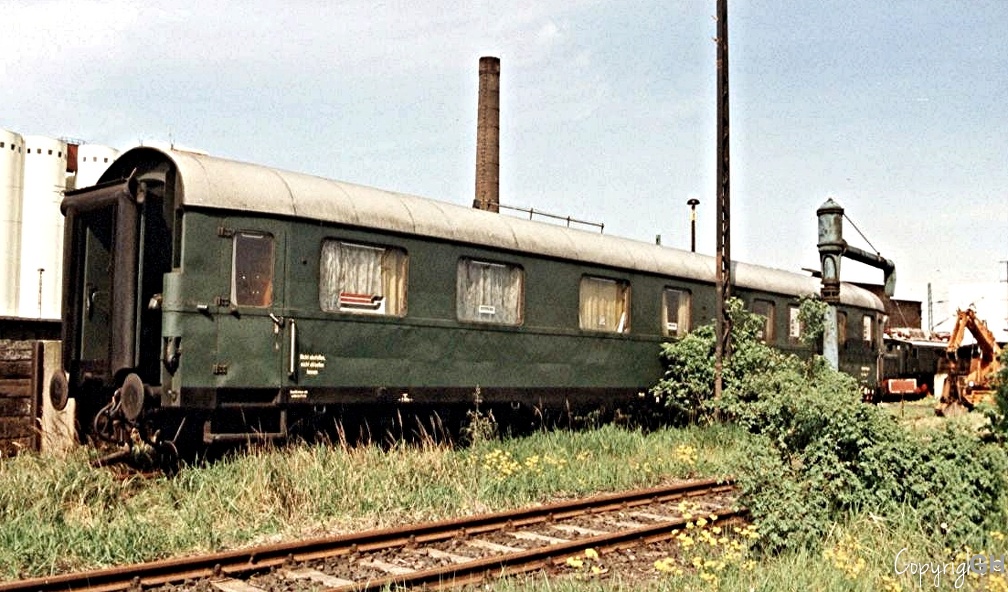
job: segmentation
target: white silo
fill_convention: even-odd
[[[22,206],[22,230],[18,309],[19,316],[37,318],[60,318],[62,274],[63,218],[59,208],[66,187],[67,143],[61,140],[40,136],[25,136],[24,178]]]
[[[119,154],[118,150],[110,147],[97,144],[80,144],[77,149],[77,170],[74,185],[78,189],[94,185]]]
[[[21,209],[23,182],[24,142],[20,135],[12,131],[0,130],[0,316],[17,316],[18,286],[20,251]]]

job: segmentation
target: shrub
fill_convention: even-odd
[[[680,422],[722,420],[736,423],[759,437],[749,452],[746,469],[740,480],[742,499],[759,523],[762,550],[772,552],[815,545],[822,538],[830,523],[864,510],[883,515],[908,507],[931,532],[954,546],[977,540],[986,529],[1004,524],[1008,459],[1003,448],[984,444],[976,435],[950,425],[942,430],[911,434],[886,412],[862,403],[855,379],[829,368],[818,355],[806,360],[769,348],[757,338],[763,319],[744,311],[736,300],[729,305],[733,323],[733,354],[725,369],[723,397],[712,400],[714,331],[707,326],[662,349],[667,372],[652,392],[669,407]],[[1008,399],[1002,386],[1000,400],[1008,410]]]
[[[674,423],[681,425],[698,420],[707,411],[714,379],[714,331],[711,326],[705,325],[690,333],[677,342],[662,344],[662,358],[666,368],[664,377],[651,391],[655,398],[667,407]]]
[[[665,368],[665,375],[650,392],[669,409],[674,422],[684,424],[709,419],[714,412],[726,411],[724,406],[712,404],[714,371],[715,335],[712,325],[704,325],[677,341],[663,344],[661,355]],[[784,354],[764,344],[759,338],[764,323],[762,317],[746,312],[740,299],[732,299],[727,303],[732,325],[732,354],[723,368],[722,377],[723,393],[734,393],[736,398],[744,399],[754,386],[750,381],[761,378],[758,369],[774,369],[783,366],[801,367],[801,363],[796,357]]]
[[[993,407],[987,409],[987,415],[991,423],[991,429],[996,439],[1003,441],[1008,438],[1008,347],[1001,352],[999,360],[1001,364],[1001,368],[997,376],[996,384],[996,388]]]

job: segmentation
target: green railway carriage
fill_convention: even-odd
[[[635,399],[660,377],[657,343],[677,337],[714,316],[714,259],[708,256],[190,152],[138,148],[121,155],[95,187],[69,193],[65,199],[64,369],[52,383],[57,405],[72,395],[95,434],[122,440],[136,426],[144,439],[167,441],[195,427],[205,440],[286,434],[291,415],[303,410],[354,405],[473,402],[477,389],[485,403],[539,406],[604,406]],[[767,318],[766,339],[780,348],[798,351],[797,298],[819,291],[817,279],[740,262],[733,270],[737,294]],[[844,283],[841,292],[841,368],[874,383],[884,307],[871,293]]]

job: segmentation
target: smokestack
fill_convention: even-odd
[[[479,209],[495,212],[499,212],[499,116],[500,60],[495,57],[481,57],[479,63],[479,86],[475,196],[473,207]]]

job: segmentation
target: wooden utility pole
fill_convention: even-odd
[[[727,302],[731,294],[730,221],[729,110],[729,84],[727,0],[717,0],[717,156],[716,253],[717,265],[715,281],[718,295],[716,303],[716,334],[714,380],[714,395],[716,399],[722,395],[724,361],[731,356],[731,320],[728,315]]]

